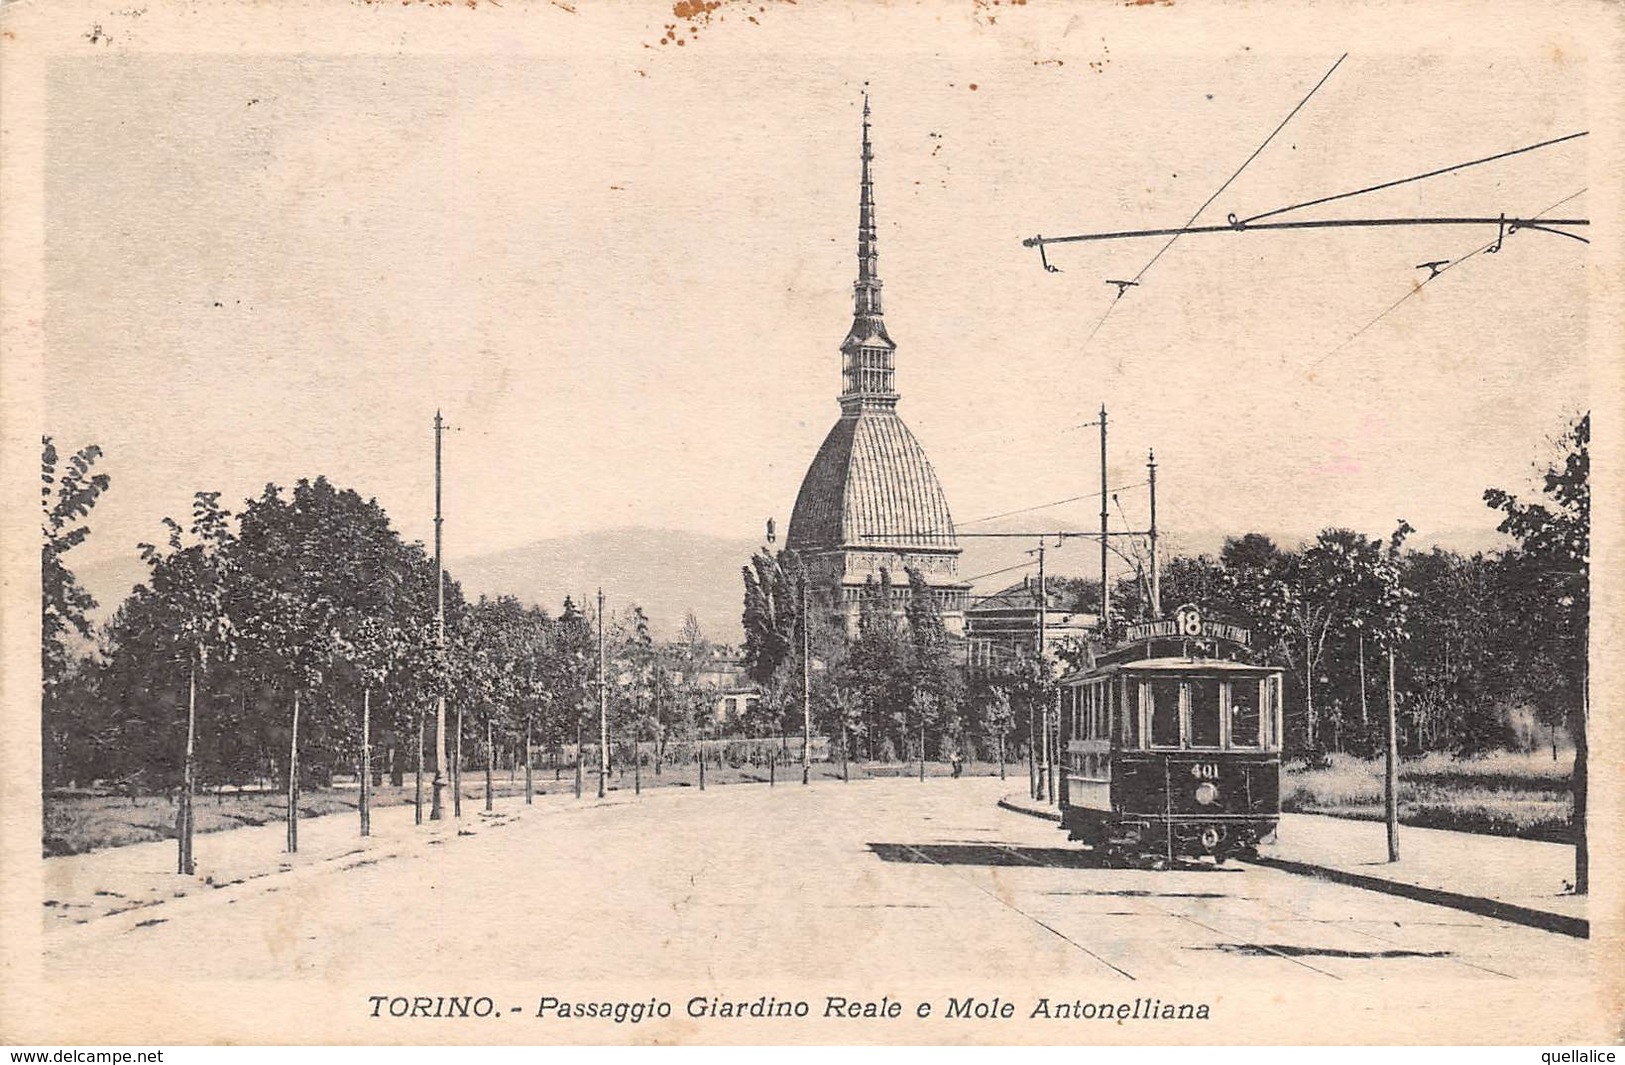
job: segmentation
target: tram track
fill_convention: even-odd
[[[1137,977],[1102,956],[1042,919],[1022,909],[993,891],[928,854],[919,848],[903,843],[902,848],[916,856],[919,861],[936,866],[970,885],[983,894],[995,900],[1001,905],[1050,933],[1117,974],[1131,981],[1136,981]],[[1004,846],[996,843],[991,845],[997,847]]]
[[[1335,927],[1354,933],[1386,946],[1403,948],[1404,944],[1400,940],[1375,933],[1363,928],[1338,923],[1322,918],[1317,918],[1270,899],[1256,898],[1255,901],[1301,921]],[[1450,953],[1443,955],[1441,959],[1474,970],[1506,979],[1517,979],[1513,975],[1467,961]],[[1270,868],[1266,865],[1256,864],[1256,868]]]
[[[1249,938],[1213,926],[1188,915],[1159,904],[1148,898],[1141,900],[1147,905],[1170,917],[1190,923],[1214,935],[1244,940]],[[1266,944],[1255,944],[1259,949],[1268,954],[1335,980],[1342,980],[1340,976]],[[1006,851],[1030,864],[1046,868],[1060,869],[1064,867],[1032,857],[1007,844],[991,843],[993,847]],[[1038,918],[1026,915],[1032,920],[1041,922]]]
[[[1390,948],[1404,948],[1403,942],[1395,938],[1381,935],[1364,928],[1345,926],[1311,916],[1277,901],[1264,898],[1250,898],[1254,901],[1299,921],[1338,927]],[[1441,959],[1471,970],[1506,979],[1517,979],[1512,974],[1468,961],[1447,953]],[[1191,917],[1147,900],[1147,904],[1170,916],[1192,923],[1216,935],[1233,935],[1228,932],[1206,924]],[[1258,944],[1261,950],[1335,979],[1343,978],[1263,944]],[[991,843],[989,845],[1005,851],[1030,864],[1059,869],[1063,867],[1051,862],[1042,861],[1005,844]],[[1248,862],[1251,866],[1262,869],[1272,868],[1269,864]]]

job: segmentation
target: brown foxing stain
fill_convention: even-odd
[[[673,16],[679,21],[662,25],[658,44],[663,46],[675,43],[678,47],[684,47],[686,41],[699,39],[702,28],[726,22],[728,13],[744,12],[746,21],[758,27],[762,24],[755,14],[749,14],[752,7],[757,14],[765,14],[768,5],[750,0],[676,0],[671,9]],[[680,36],[680,23],[687,23],[688,37]],[[797,4],[799,0],[774,0],[780,4]],[[645,41],[642,47],[651,48],[655,46]]]

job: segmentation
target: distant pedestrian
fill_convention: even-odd
[[[952,778],[957,779],[961,776],[962,770],[962,759],[960,753],[956,752],[952,755],[951,762],[951,768]]]

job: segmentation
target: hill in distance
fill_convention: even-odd
[[[524,602],[541,605],[554,617],[561,611],[565,596],[592,598],[601,585],[606,597],[606,609],[612,616],[635,602],[644,609],[656,639],[675,638],[688,611],[694,612],[707,639],[730,644],[740,643],[743,588],[740,571],[760,545],[753,541],[678,530],[634,527],[603,530],[543,540],[495,553],[468,558],[448,558],[447,564],[468,597],[512,595]]]

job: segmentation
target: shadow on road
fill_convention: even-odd
[[[1364,951],[1280,944],[1221,943],[1211,947],[1193,947],[1187,949],[1200,950],[1215,950],[1221,952],[1250,956],[1323,957],[1358,959],[1443,958],[1452,956],[1452,951],[1419,951],[1396,949]]]
[[[1013,867],[1045,866],[1067,868],[1096,868],[1100,864],[1090,852],[1077,849],[1034,847],[970,843],[905,844],[870,842],[867,847],[883,861],[900,863]]]
[[[1199,899],[1223,899],[1233,897],[1219,892],[1161,892],[1131,889],[1119,890],[1084,890],[1043,892],[1047,896],[1131,897],[1136,898],[1176,898]]]

